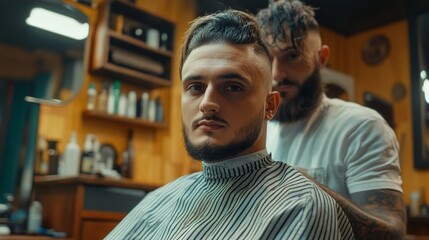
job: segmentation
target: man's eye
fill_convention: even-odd
[[[283,60],[284,61],[297,61],[301,59],[301,55],[298,52],[294,51],[288,51],[284,53],[281,57]]]
[[[228,91],[235,92],[242,91],[243,88],[241,86],[235,85],[228,85],[227,87],[226,85],[226,90]]]
[[[188,91],[195,92],[202,92],[203,90],[203,86],[198,84],[190,84],[187,88]]]

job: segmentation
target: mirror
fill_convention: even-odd
[[[413,114],[414,156],[414,166],[418,169],[425,169],[429,168],[429,12],[424,13],[415,14],[409,19],[410,45],[411,69],[412,110]]]
[[[0,209],[0,227],[9,226],[12,232],[18,233],[25,232],[26,218],[30,202],[33,183],[34,160],[36,156],[37,133],[40,104],[63,105],[74,99],[82,89],[86,67],[85,61],[89,44],[88,37],[89,32],[88,17],[78,9],[60,0],[9,0],[1,2],[0,15],[0,204],[6,203],[5,194],[12,194],[15,199],[7,201],[13,206],[6,211],[3,204]]]
[[[89,32],[88,17],[80,11],[58,0],[16,0],[2,2],[0,18],[0,81],[35,81],[45,86],[43,91],[37,96],[29,96],[25,99],[31,102],[61,105],[71,101],[78,93],[82,87],[84,76],[84,52]]]

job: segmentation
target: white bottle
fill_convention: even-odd
[[[107,100],[107,113],[110,114],[114,114],[114,108],[115,102],[114,89],[112,84],[109,88],[109,92]]]
[[[149,94],[147,92],[143,92],[142,94],[141,111],[141,118],[147,120],[148,120],[149,110]]]
[[[136,117],[136,97],[136,92],[135,91],[131,91],[128,93],[127,108],[127,117],[134,118]]]
[[[157,119],[155,119],[156,115],[156,105],[154,100],[149,100],[148,118],[149,121],[153,122]]]
[[[68,176],[75,176],[79,175],[80,155],[81,153],[79,145],[77,143],[76,136],[76,132],[72,132],[69,143],[66,146],[63,156],[63,165],[64,163],[63,175]]]
[[[126,116],[127,110],[127,98],[125,94],[121,94],[120,96],[119,103],[119,108],[118,115],[121,116]]]
[[[91,82],[87,91],[87,110],[95,110],[96,100],[97,90],[96,92],[95,86],[93,82]]]
[[[33,201],[30,207],[29,212],[27,226],[27,231],[30,233],[38,233],[40,230],[42,222],[42,207],[41,203],[37,201]]]

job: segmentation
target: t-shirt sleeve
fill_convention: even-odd
[[[345,174],[347,184],[350,194],[358,192],[379,189],[392,189],[402,192],[399,159],[399,146],[394,132],[383,119],[373,118],[364,121],[350,132],[347,142],[347,149],[345,159],[346,168],[347,170]]]

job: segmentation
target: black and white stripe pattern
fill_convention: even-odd
[[[147,195],[105,239],[301,239],[354,239],[350,224],[340,207],[334,200],[310,181],[290,166],[280,162],[274,162],[268,156],[261,159],[231,168],[205,165],[202,172],[185,176]]]

